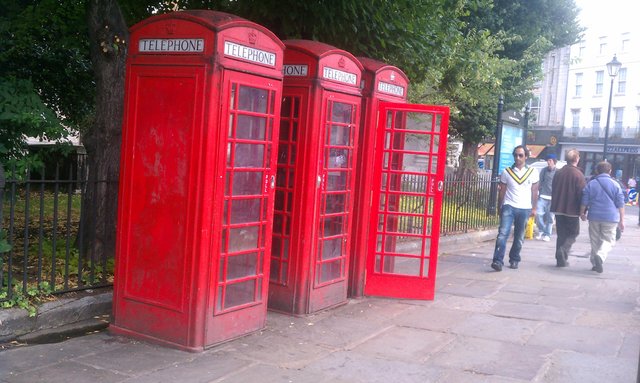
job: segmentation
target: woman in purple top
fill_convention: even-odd
[[[591,248],[591,262],[593,266],[592,270],[600,273],[604,272],[602,265],[605,261],[610,250],[615,244],[617,227],[624,231],[624,195],[620,186],[610,175],[612,168],[610,163],[604,161],[597,164],[596,171],[597,175],[589,181],[583,191],[580,209],[580,218],[584,221],[589,219],[589,232]]]

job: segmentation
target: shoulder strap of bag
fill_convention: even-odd
[[[603,186],[603,185],[598,177],[595,178],[595,179],[599,184],[601,188],[602,188],[605,193],[610,199],[614,204],[615,207],[615,201],[611,194],[609,194],[609,190]]]

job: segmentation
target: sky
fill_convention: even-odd
[[[615,32],[624,32],[629,31],[634,27],[638,28],[638,14],[640,11],[640,2],[636,0],[575,0],[576,4],[581,10],[579,17],[582,25],[589,29],[588,33],[596,32],[602,34],[601,32],[606,32],[603,34],[611,34]]]

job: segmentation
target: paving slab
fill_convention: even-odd
[[[66,360],[59,363],[32,370],[27,373],[12,375],[10,374],[3,377],[1,382],[12,383],[67,383],[71,382],[84,383],[96,382],[105,383],[116,383],[122,381],[128,377],[115,371],[95,367],[73,361]]]
[[[623,314],[629,314],[635,312],[638,307],[636,302],[621,296],[617,297],[619,300],[611,300],[608,295],[607,300],[603,300],[601,296],[596,298],[586,295],[584,297],[576,298],[554,297],[541,297],[538,301],[541,305],[593,311],[606,311]]]
[[[540,295],[523,292],[506,291],[503,289],[492,296],[491,298],[497,302],[498,301],[508,302],[536,304],[540,303]]]
[[[624,337],[623,343],[618,352],[617,356],[621,358],[636,360],[638,360],[640,365],[640,334],[631,334],[627,333]],[[639,381],[640,379],[640,370],[639,372]]]
[[[493,315],[481,313],[472,313],[463,321],[459,322],[451,327],[450,331],[455,334],[514,343],[523,344],[534,334],[536,328],[541,324],[535,321],[513,318],[497,317]]]
[[[218,383],[234,383],[249,382],[272,383],[325,383],[333,382],[340,383],[345,381],[335,379],[320,372],[286,368],[270,365],[256,363],[249,365],[242,369],[234,373],[216,380],[208,381]]]
[[[455,335],[421,329],[405,327],[393,327],[375,337],[368,340],[352,349],[356,352],[381,358],[403,360],[411,363],[422,362],[431,355],[444,347],[455,339]]]
[[[619,358],[596,356],[570,351],[554,351],[549,357],[549,362],[544,371],[536,378],[535,382],[555,383],[578,382],[613,382],[617,383],[630,382],[628,383],[636,382],[637,374],[637,360],[628,360],[623,364]]]
[[[307,366],[304,370],[333,376],[347,382],[358,383],[387,383],[391,382],[418,383],[433,382],[438,380],[444,373],[442,369],[428,365],[373,357],[355,352],[340,351],[332,354]]]
[[[534,304],[507,302],[499,302],[488,312],[497,316],[510,317],[533,320],[554,322],[563,323],[571,323],[582,313],[574,309],[550,306],[538,304]]]
[[[387,327],[375,322],[369,322],[347,317],[330,316],[308,326],[301,332],[296,333],[294,338],[331,348],[349,348],[383,331]]]
[[[229,342],[224,348],[224,352],[238,359],[243,359],[250,362],[255,362],[276,365],[285,368],[301,368],[315,360],[323,357],[331,352],[332,348],[325,345],[320,342],[302,338],[302,336],[293,337],[291,336],[259,335],[255,334],[233,342]]]
[[[202,355],[195,356],[195,359],[184,361],[180,363],[173,363],[157,370],[130,378],[124,381],[127,383],[175,383],[179,382],[202,383],[207,383],[225,378],[230,375],[251,367],[257,363],[249,363],[245,360],[236,358],[223,352],[206,352]]]
[[[550,347],[555,349],[568,350],[589,354],[608,356],[616,356],[622,344],[623,338],[623,333],[615,329],[588,327],[571,324],[548,323],[542,323],[528,341],[529,344],[545,346]]]
[[[465,321],[469,317],[469,312],[459,309],[454,309],[435,307],[424,307],[416,306],[396,320],[397,325],[408,327],[430,330],[440,332],[449,332],[455,324]]]
[[[149,371],[155,371],[172,365],[178,363],[193,359],[195,355],[181,351],[141,342],[132,342],[113,349],[102,351],[79,357],[74,359],[74,361],[94,368],[113,371],[120,374],[131,376],[137,376]]]
[[[623,313],[612,311],[588,310],[584,310],[581,316],[578,317],[574,322],[575,325],[587,326],[595,328],[612,328],[619,329],[627,333],[640,333],[640,314],[636,313]]]
[[[338,308],[331,314],[334,316],[354,319],[364,321],[369,323],[373,322],[382,324],[387,323],[402,315],[413,307],[399,300],[377,298],[352,300],[352,304],[345,305]]]
[[[504,285],[501,282],[488,280],[471,280],[470,282],[464,285],[455,285],[445,286],[440,289],[441,292],[463,296],[482,298],[486,298],[491,296],[497,292]]]
[[[428,364],[461,371],[471,372],[475,374],[495,376],[525,380],[532,380],[536,375],[545,362],[544,356],[552,351],[549,347],[525,345],[482,339],[471,337],[460,336],[446,348],[440,351],[428,360]]]
[[[465,296],[447,295],[437,300],[433,305],[434,308],[448,308],[458,310],[477,312],[488,312],[498,303],[493,299],[476,298]]]
[[[132,341],[126,338],[112,337],[104,333],[99,333],[71,339],[64,342],[48,344],[40,344],[29,346],[21,346],[0,354],[0,380],[4,375],[11,374],[15,375],[54,364],[60,362],[95,353],[119,348],[124,343],[128,344]]]
[[[437,381],[437,383],[449,383],[453,382],[458,383],[525,383],[530,381],[528,380],[519,379],[494,375],[489,375],[470,371],[466,371],[450,370],[452,371],[447,371],[444,377]]]

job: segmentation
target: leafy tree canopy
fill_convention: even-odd
[[[71,129],[77,129],[93,110],[93,85],[84,18],[84,1],[67,1],[45,0],[38,1],[8,0],[3,3],[3,11],[0,15],[0,149],[3,153],[2,163],[23,159],[25,152],[24,139],[29,136],[47,140],[65,140]]]
[[[470,142],[476,142],[492,134],[498,95],[505,94],[506,108],[523,106],[538,75],[542,58],[550,49],[575,42],[581,32],[576,21],[577,11],[574,0],[355,0],[266,0],[259,2],[248,0],[119,0],[119,4],[127,23],[131,25],[155,13],[181,9],[214,9],[236,14],[266,26],[282,39],[299,38],[320,40],[359,55],[386,61],[404,70],[412,81],[411,101],[446,104],[453,107],[451,133]],[[4,4],[5,11],[0,17],[0,99],[1,145],[13,152],[23,136],[30,135],[50,139],[64,137],[67,128],[89,129],[94,110],[95,86],[89,54],[86,20],[87,0],[7,0]]]
[[[572,44],[577,41],[582,30],[577,23],[577,9],[573,0],[480,0],[475,2],[468,2],[461,18],[463,38],[447,61],[438,85],[433,87],[418,86],[417,90],[422,90],[420,101],[428,102],[435,100],[453,106],[450,128],[451,135],[462,138],[465,144],[465,152],[469,155],[475,155],[475,144],[494,135],[497,102],[500,95],[504,95],[506,110],[512,109],[521,110],[531,97],[530,93],[541,74],[541,64],[545,54],[555,48]]]

